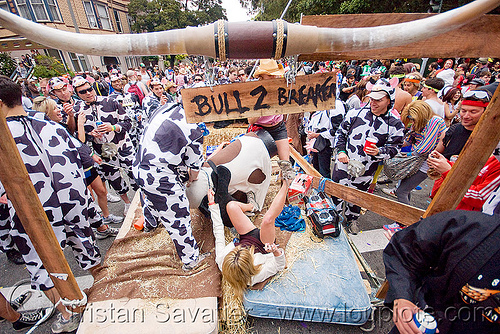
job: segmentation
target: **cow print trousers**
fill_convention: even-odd
[[[143,209],[145,220],[145,227],[151,229],[157,227],[160,222],[164,225],[174,244],[179,257],[184,264],[188,264],[197,259],[199,254],[199,248],[195,239],[192,234],[191,221],[189,207],[189,202],[186,196],[184,186],[172,179],[172,182],[166,182],[155,187],[146,185],[142,190],[141,202]]]
[[[345,170],[338,169],[336,165],[332,178],[333,181],[343,185],[355,188],[362,191],[367,191],[373,179],[373,175],[365,175],[355,178],[351,177]],[[345,216],[347,225],[353,222],[358,220],[361,211],[361,207],[356,205],[351,204],[346,201]],[[332,199],[337,208],[338,213],[341,215],[342,213],[342,207],[344,201],[336,197],[332,196]]]
[[[0,251],[5,252],[13,248],[13,241],[9,233],[10,229],[10,223],[9,210],[7,204],[0,204]]]

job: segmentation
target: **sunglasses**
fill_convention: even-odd
[[[245,76],[245,74],[238,74],[238,77]]]
[[[194,82],[200,82],[203,80],[201,79],[194,79]]]
[[[93,90],[92,86],[91,88],[90,86],[89,88],[78,91],[76,92],[79,94],[83,94],[81,95],[92,92]]]
[[[487,92],[486,91],[476,90],[472,90],[474,91],[469,91],[464,94],[464,98],[474,97],[480,99],[489,99],[489,96]]]

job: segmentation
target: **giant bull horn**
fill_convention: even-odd
[[[0,9],[0,23],[6,28],[31,40],[52,48],[89,55],[105,56],[175,54],[203,55],[220,59],[279,58],[284,56],[307,53],[324,53],[380,49],[404,45],[426,39],[459,28],[480,15],[491,11],[500,4],[500,0],[478,0],[445,13],[423,19],[397,24],[374,27],[356,28],[322,28],[292,24],[279,20],[268,22],[253,21],[249,22],[231,22],[219,21],[206,26],[139,34],[79,34],[51,28],[30,21]]]

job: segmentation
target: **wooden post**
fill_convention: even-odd
[[[15,209],[26,232],[34,246],[37,253],[61,297],[71,300],[81,300],[83,297],[74,276],[68,264],[61,248],[35,190],[4,117],[0,115],[0,179]],[[53,275],[57,274],[57,278]]]
[[[500,140],[500,95],[498,87],[492,99],[475,128],[456,162],[453,166],[434,198],[427,209],[423,217],[425,218],[439,212],[455,209],[464,196],[467,191],[472,184],[490,156]]]

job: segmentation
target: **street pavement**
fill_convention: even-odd
[[[373,320],[362,326],[335,325],[335,324],[280,320],[249,317],[248,321],[250,329],[248,333],[347,333],[373,333],[380,334],[389,332],[392,327],[389,310],[379,308],[373,314]],[[387,242],[383,234],[382,225],[391,224],[391,221],[372,212],[368,212],[361,216],[359,221],[362,232],[356,236],[352,236],[353,241],[377,277],[386,278],[382,258],[382,252]],[[4,255],[0,255],[0,291],[8,298],[13,286],[30,277],[24,266],[17,266],[8,261]],[[82,289],[89,287],[94,282],[88,272],[81,270],[74,259],[70,249],[66,249],[64,253],[73,272]],[[421,184],[422,189],[412,191],[412,205],[424,209],[430,204],[429,194],[432,187],[432,181],[428,179]],[[36,292],[27,305],[28,309],[49,305],[45,297]],[[33,332],[35,333],[51,333],[50,326],[56,317],[52,317]],[[97,241],[103,257],[112,243],[112,238]],[[120,203],[109,203],[110,210],[113,214],[122,216],[124,205]],[[8,322],[0,323],[0,334],[16,333]],[[389,198],[380,189],[389,185],[378,185],[375,194]],[[119,228],[122,224],[114,224],[111,226]],[[132,200],[134,194],[129,194]],[[16,289],[17,293],[23,289]]]

